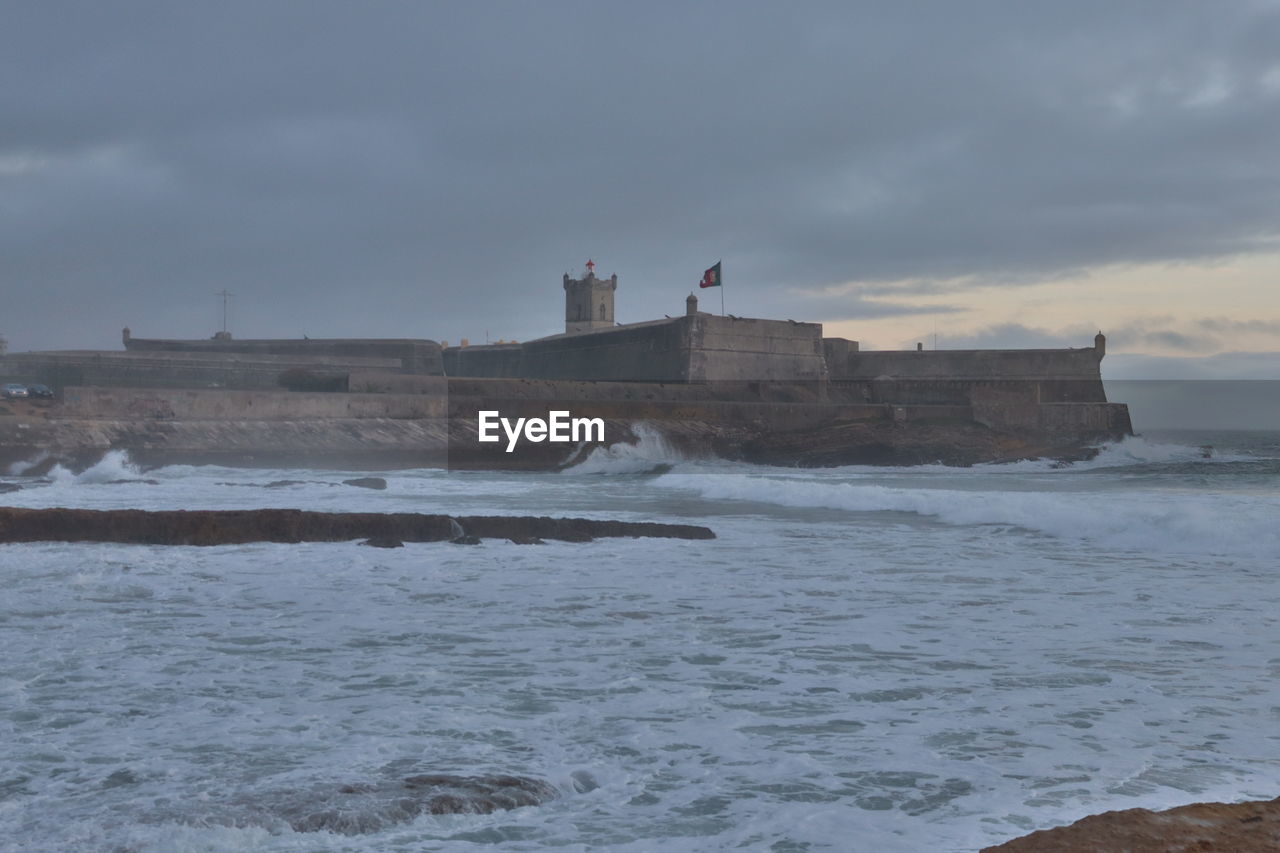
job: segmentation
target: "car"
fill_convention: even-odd
[[[54,397],[54,391],[44,384],[32,384],[27,386],[28,395],[32,397],[49,398]]]
[[[9,383],[0,388],[0,394],[9,399],[28,397],[28,390],[26,386],[16,383]]]

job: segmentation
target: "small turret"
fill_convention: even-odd
[[[1106,338],[1100,330],[1094,338],[1094,347],[1098,354],[1099,358],[1104,357],[1106,350]]]
[[[690,293],[686,300],[686,316],[696,316],[698,313],[698,297],[692,293]]]
[[[124,327],[122,330],[122,341],[126,348],[128,348],[128,345],[131,339],[131,331],[129,327]]]

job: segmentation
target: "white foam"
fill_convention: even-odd
[[[76,485],[109,483],[117,480],[136,479],[142,477],[142,471],[131,461],[127,452],[122,450],[109,450],[97,463],[78,474],[74,473],[60,464],[54,466],[47,475],[56,485]]]
[[[1280,531],[1274,521],[1280,514],[1280,499],[1248,495],[1148,492],[1138,499],[1131,493],[1112,492],[984,491],[963,489],[897,488],[870,484],[817,482],[801,478],[737,474],[702,476],[674,473],[662,477],[661,484],[691,489],[704,498],[750,501],[789,507],[810,507],[865,512],[911,512],[956,525],[1007,525],[1067,539],[1089,540],[1124,549],[1204,554],[1280,556]]]
[[[42,450],[30,459],[18,461],[9,465],[7,469],[7,474],[11,476],[20,476],[33,469],[49,459],[50,454],[47,450]]]
[[[632,474],[652,471],[659,466],[672,464],[680,461],[684,458],[656,428],[644,423],[638,423],[631,428],[638,440],[635,444],[620,442],[607,446],[594,448],[583,461],[563,470],[567,474]]]

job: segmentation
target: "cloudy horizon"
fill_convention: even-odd
[[[233,292],[230,327],[238,337],[371,336],[526,340],[562,330],[561,275],[594,258],[602,275],[618,273],[617,318],[624,323],[679,313],[705,267],[722,259],[730,313],[809,320],[873,347],[1088,346],[1099,328],[1109,335],[1105,376],[1280,377],[1280,6],[1273,2],[1084,2],[1074,3],[849,3],[648,5],[609,3],[488,4],[285,2],[266,4],[57,3],[14,5],[1,32],[0,275],[7,296],[0,326],[12,349],[118,348],[123,325],[142,337],[208,337],[221,323],[220,290]]]

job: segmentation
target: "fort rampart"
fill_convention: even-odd
[[[440,346],[436,341],[421,339],[265,339],[237,340],[228,337],[203,340],[173,340],[134,338],[126,331],[123,344],[129,352],[184,353],[193,352],[231,354],[257,357],[268,356],[321,357],[333,359],[391,359],[399,361],[403,372],[439,375],[444,372]]]
[[[229,390],[190,390],[168,389],[155,391],[117,388],[67,388],[57,412],[58,416],[70,418],[165,420],[239,420],[244,421],[334,419],[413,419],[442,417],[448,414],[445,395],[407,394],[370,394]]]
[[[822,379],[826,374],[820,324],[696,314],[574,334],[559,335],[523,343],[447,348],[443,356],[446,375],[474,377],[669,382],[763,381],[801,381]]]
[[[327,376],[344,377],[353,370],[401,371],[403,361],[398,358],[348,357],[317,355],[282,355],[144,350],[140,351],[50,351],[9,354],[0,360],[0,374],[6,381],[39,382],[57,389],[73,386],[270,389],[279,387],[281,375],[289,370],[299,370]]]

